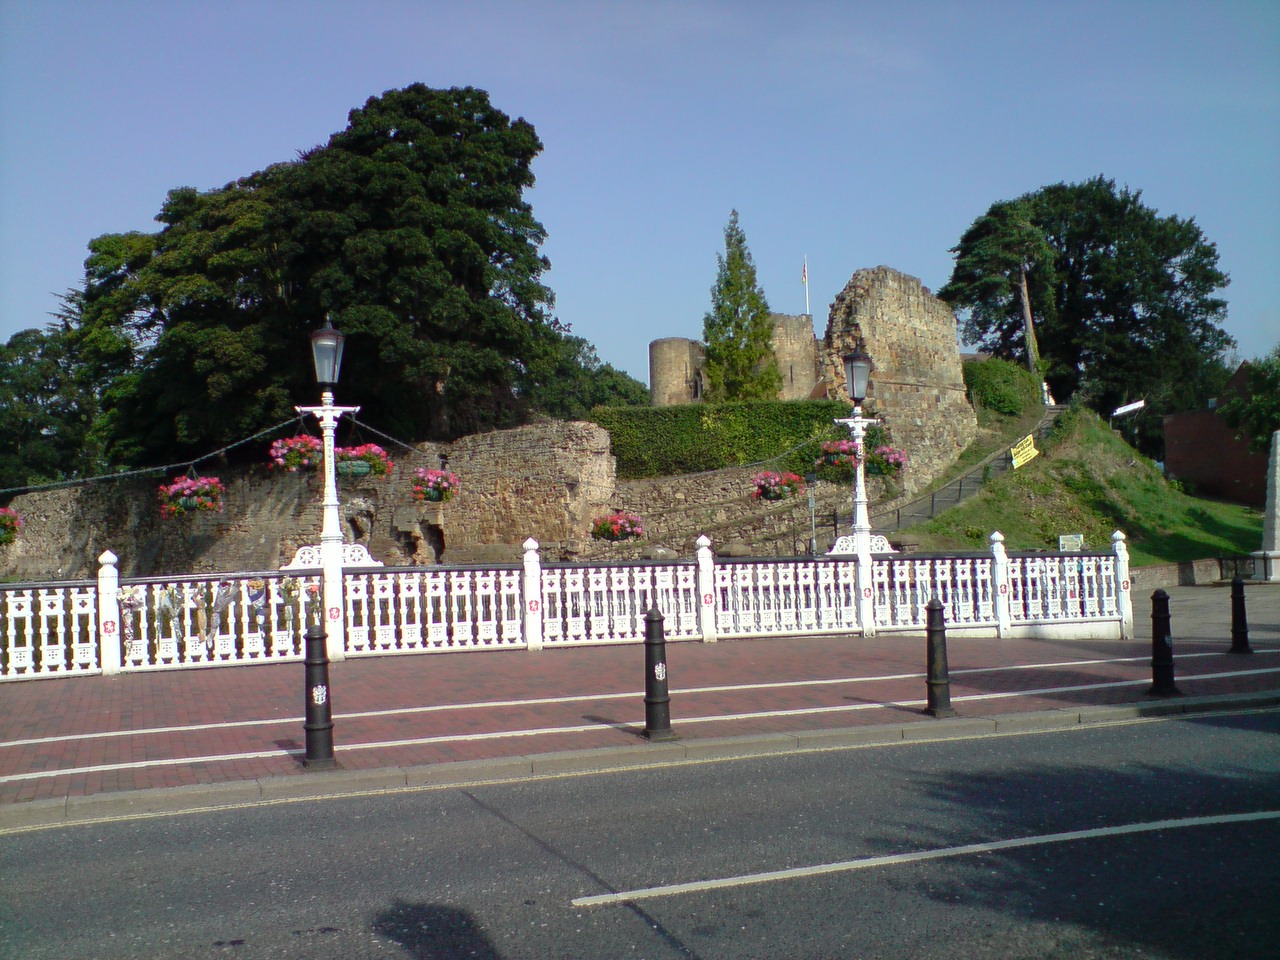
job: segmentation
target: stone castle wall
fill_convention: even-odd
[[[817,345],[814,336],[812,317],[808,315],[787,315],[773,314],[774,328],[772,339],[772,348],[782,379],[782,385],[779,398],[785,400],[809,399],[820,382],[820,376]]]
[[[832,304],[822,350],[823,371],[829,382],[839,385],[839,394],[846,397],[842,359],[860,339],[874,363],[867,400],[867,414],[882,417],[897,447],[905,449],[919,473],[931,475],[952,461],[974,440],[977,431],[976,416],[967,398],[955,332],[955,317],[949,306],[937,298],[915,278],[883,266],[856,272]]]

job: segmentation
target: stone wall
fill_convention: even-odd
[[[789,315],[771,314],[774,324],[772,339],[772,348],[782,380],[782,387],[778,398],[784,400],[796,400],[810,398],[820,380],[817,345],[814,336],[812,317],[808,315]]]
[[[956,338],[954,314],[948,305],[931,294],[919,280],[884,266],[856,272],[832,305],[822,348],[823,371],[829,382],[839,385],[839,394],[846,397],[842,359],[860,339],[874,363],[866,405],[868,415],[880,417],[889,430],[895,446],[906,450],[917,475],[931,476],[953,461],[977,435],[976,417],[966,395]]]
[[[754,466],[687,476],[617,482],[607,433],[592,423],[548,423],[468,437],[449,445],[424,445],[401,454],[389,478],[339,478],[343,539],[363,543],[375,559],[389,565],[520,561],[522,543],[531,536],[541,542],[545,560],[644,557],[661,547],[692,558],[697,537],[706,533],[721,550],[731,544],[758,555],[788,555],[804,549],[811,533],[807,495],[772,504],[752,497]],[[290,561],[299,547],[320,541],[322,484],[319,474],[279,474],[259,465],[216,471],[227,486],[224,512],[161,519],[155,490],[162,477],[119,479],[24,495],[12,502],[27,523],[20,538],[0,550],[0,582],[84,579],[96,575],[98,557],[108,549],[117,555],[122,576],[274,570]],[[441,453],[461,479],[462,492],[448,504],[417,504],[412,497],[413,468],[438,466]],[[645,541],[615,544],[590,539],[592,520],[615,509],[639,513],[648,529]],[[831,513],[838,511],[846,525],[851,508],[850,487],[818,482],[814,491],[820,549],[831,542]],[[893,494],[880,478],[868,478],[872,502]],[[903,486],[913,487],[924,481],[908,467]]]

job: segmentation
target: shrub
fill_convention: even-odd
[[[966,361],[963,365],[963,374],[966,387],[973,404],[1009,416],[1020,416],[1042,403],[1042,393],[1040,383],[1028,370],[1003,359],[991,358],[979,361]]]

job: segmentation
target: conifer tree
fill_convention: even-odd
[[[718,256],[717,280],[711,289],[712,306],[704,317],[703,332],[706,360],[704,370],[707,381],[707,398],[713,400],[776,399],[783,383],[772,348],[773,325],[767,300],[757,281],[756,269],[738,220],[738,212],[734,209],[724,231],[725,253]]]

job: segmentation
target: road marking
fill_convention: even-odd
[[[549,705],[568,703],[643,698],[644,691],[440,704],[334,714],[334,721],[468,710]],[[258,726],[295,725],[304,722],[301,716],[285,717],[92,732],[6,741],[0,741],[0,749],[56,743],[240,728]],[[671,693],[680,696],[714,693],[844,685],[849,684],[922,679],[926,673],[913,673],[722,685],[672,689]],[[966,675],[1037,669],[1052,669],[1149,661],[1150,656],[1080,660],[950,670],[951,677]],[[1229,677],[1278,672],[1280,668],[1204,675]],[[1179,660],[1221,655],[1217,653],[1195,653],[1179,655]],[[1280,651],[1258,651],[1269,654]],[[1031,695],[1040,691],[1026,691]]]
[[[911,852],[677,884],[666,885],[578,898],[571,901],[573,907],[603,906],[778,881],[799,879],[865,869],[1034,846],[1157,831],[1280,819],[1280,810],[1173,819],[1026,837]]]
[[[383,749],[474,741],[614,730],[643,730],[643,722],[599,722],[581,725],[465,733],[386,741],[343,743],[338,746],[338,753],[360,750]],[[151,767],[245,760],[304,755],[305,750],[280,748],[276,750],[206,756],[180,757],[31,772],[0,777],[0,784],[65,776]],[[840,713],[893,707],[908,708],[924,706],[928,700],[913,699],[828,706],[676,718],[675,724],[679,725]],[[967,695],[952,698],[952,704],[1029,696],[1050,695],[1127,686],[1142,686],[1152,683],[1149,678],[1136,680]],[[1268,670],[1183,676],[1182,680],[1200,680],[1280,671]]]

